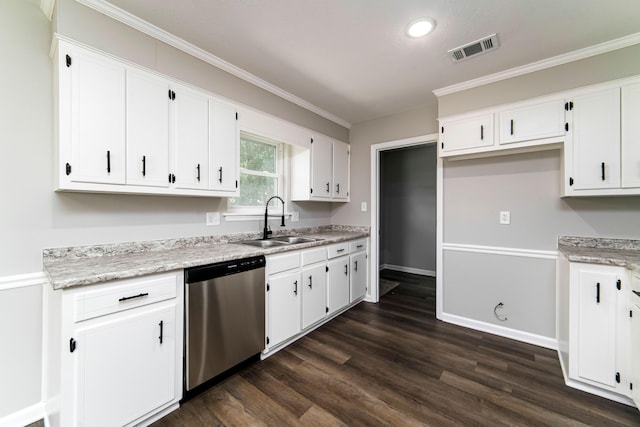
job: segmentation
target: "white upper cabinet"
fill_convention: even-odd
[[[127,184],[164,187],[168,187],[169,159],[169,106],[168,85],[167,81],[151,74],[140,71],[126,70],[126,158]]]
[[[59,140],[60,151],[57,167],[60,173],[57,180],[90,183],[125,184],[125,67],[117,62],[68,45],[61,45],[58,52],[58,99],[60,104],[58,112]]]
[[[530,140],[537,140],[546,138],[564,136],[565,131],[564,127],[565,123],[564,118],[564,101],[560,99],[548,101],[501,111],[498,115],[499,139],[499,144],[508,144]]]
[[[333,179],[332,174],[332,168],[333,146],[332,141],[328,139],[320,137],[315,137],[312,142],[311,147],[311,176],[312,180],[311,185],[312,193],[313,197],[322,198],[330,198],[332,194],[331,188]]]
[[[223,191],[234,192],[238,191],[239,171],[239,139],[237,113],[235,106],[223,102],[210,99],[209,104],[209,128],[210,156],[209,163],[211,171],[209,185],[211,189]]]
[[[472,116],[451,120],[442,120],[440,129],[441,147],[441,153],[457,152],[466,150],[492,146],[494,145],[494,114],[483,114],[481,115]]]
[[[175,188],[198,189],[208,189],[209,167],[208,159],[209,153],[209,97],[205,94],[178,84],[171,84],[172,93],[173,115],[172,121],[174,146],[173,151],[174,158],[171,181],[175,175]]]
[[[315,136],[310,139],[310,148],[291,146],[291,197],[292,201],[312,200],[319,201],[349,201],[349,186],[350,162],[349,153],[350,149],[348,144],[323,136]]]
[[[237,195],[239,137],[235,106],[215,98],[204,91],[184,85],[150,71],[63,40],[58,40],[54,76],[57,86],[55,116],[57,128],[54,152],[55,190],[225,197]]]
[[[349,186],[348,182],[349,178],[349,148],[348,144],[337,141],[334,141],[333,146],[333,183],[332,190],[333,192],[332,197],[335,199],[347,199],[348,197]]]
[[[622,110],[621,127],[622,131],[621,148],[622,170],[622,188],[640,188],[640,83],[636,83],[622,86]]]
[[[568,153],[572,162],[569,183],[573,190],[611,189],[620,187],[620,88],[613,88],[575,96],[570,102],[573,104],[572,119],[569,124],[569,131],[571,135],[571,148]]]

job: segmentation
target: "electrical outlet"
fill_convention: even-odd
[[[361,210],[362,212],[366,212],[367,210],[367,202],[362,202],[361,205]]]
[[[207,212],[206,215],[206,224],[207,226],[220,225],[220,213],[218,212]]]
[[[292,212],[291,213],[291,222],[298,222],[299,220],[299,212],[295,211],[294,211]]]
[[[499,216],[499,223],[505,225],[509,225],[510,223],[510,211],[500,211]]]

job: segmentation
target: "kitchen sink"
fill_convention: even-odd
[[[285,236],[281,237],[276,237],[271,240],[273,240],[281,242],[285,242],[289,244],[294,244],[312,242],[318,241],[323,239],[312,238],[310,237],[294,236]]]
[[[315,238],[298,236],[284,236],[280,237],[277,237],[265,240],[264,239],[254,240],[240,241],[236,243],[254,246],[264,248],[268,248],[298,244],[318,241],[323,240]]]
[[[257,240],[241,241],[236,243],[254,246],[264,248],[269,248],[289,245],[289,243],[287,242],[278,241],[271,239],[267,240]]]

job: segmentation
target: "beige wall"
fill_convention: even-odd
[[[331,220],[333,224],[364,225],[370,225],[370,211],[364,212],[360,210],[361,202],[367,202],[368,209],[370,205],[370,197],[371,175],[370,167],[371,155],[371,145],[429,134],[437,132],[436,105],[430,105],[425,107],[386,117],[357,124],[352,127],[350,132],[351,154],[351,202],[344,204],[334,204]]]

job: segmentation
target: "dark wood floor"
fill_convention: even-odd
[[[402,283],[383,297],[378,304],[363,303],[262,362],[258,362],[191,400],[155,424],[161,426],[267,425],[274,426],[390,425],[395,426],[425,425],[444,426],[553,425],[640,426],[640,414],[637,409],[590,395],[565,386],[555,351],[440,322],[435,319],[435,287],[432,278],[383,271],[382,276]]]

